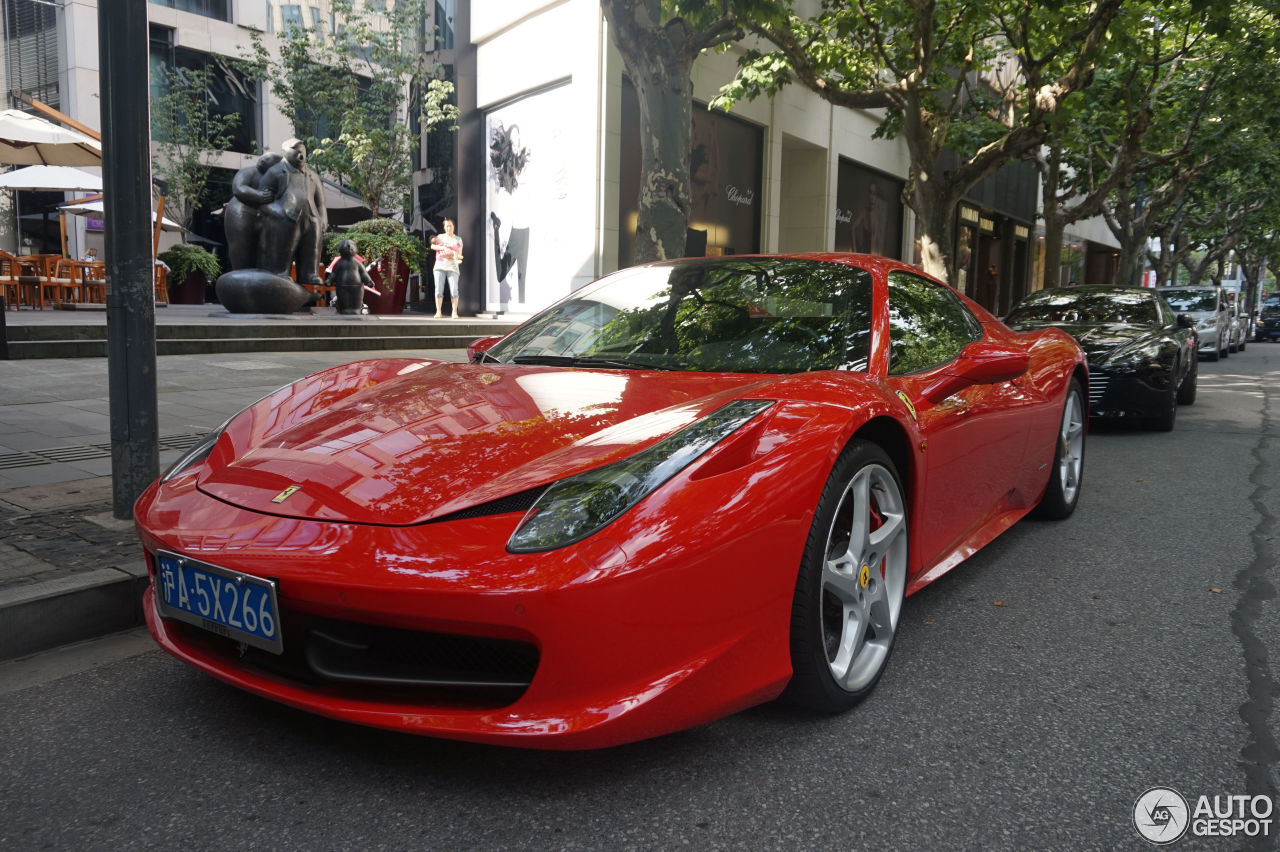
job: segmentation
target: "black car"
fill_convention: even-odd
[[[1154,289],[1094,285],[1056,288],[1036,292],[1023,299],[1005,320],[1015,330],[1032,330],[1055,325],[1073,336],[1088,355],[1090,416],[1102,418],[1142,418],[1153,430],[1168,431],[1173,428],[1178,404],[1192,404],[1197,394],[1198,336],[1189,317],[1178,316]]]
[[[1254,330],[1255,340],[1259,342],[1268,341],[1273,341],[1280,338],[1280,293],[1267,295],[1263,298],[1258,316],[1254,324]]]

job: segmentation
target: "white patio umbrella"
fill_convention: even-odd
[[[79,132],[18,110],[0,110],[0,163],[19,165],[35,165],[96,166],[102,163],[102,149],[100,143]]]
[[[74,167],[47,165],[33,165],[0,175],[0,188],[17,190],[102,192],[102,178]]]
[[[75,202],[59,207],[62,211],[76,215],[94,216],[100,218],[104,216],[104,201],[100,200]],[[161,228],[166,231],[184,231],[183,226],[163,216]],[[152,220],[154,225],[155,216],[153,211]]]

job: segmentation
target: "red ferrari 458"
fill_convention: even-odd
[[[388,358],[327,369],[281,389],[235,416],[174,465],[136,504],[136,519],[153,581],[144,598],[147,623],[159,644],[178,658],[235,686],[328,717],[409,732],[485,742],[556,748],[604,747],[685,728],[779,697],[827,713],[847,709],[868,695],[886,668],[906,596],[948,571],[1033,509],[1059,519],[1074,511],[1082,482],[1088,377],[1083,354],[1071,337],[1055,328],[1017,334],[968,299],[903,263],[869,256],[819,254],[679,260],[625,269],[578,290],[499,340],[479,341],[467,364]]]

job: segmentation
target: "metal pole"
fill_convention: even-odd
[[[151,225],[148,55],[141,47],[148,43],[147,0],[115,0],[99,3],[100,84],[104,150],[103,175],[106,235],[108,366],[114,516],[119,519],[131,518],[133,502],[158,475],[158,422]]]

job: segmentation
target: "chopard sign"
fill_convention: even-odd
[[[851,222],[853,214],[852,210],[846,211],[837,208],[836,215],[836,222],[846,224]]]
[[[730,202],[738,205],[749,206],[753,204],[754,200],[754,190],[741,191],[735,186],[731,185],[726,188],[726,194],[727,198]]]

